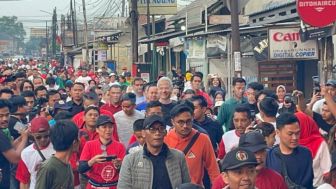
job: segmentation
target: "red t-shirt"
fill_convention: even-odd
[[[102,110],[106,110],[112,113],[112,115],[122,110],[121,105],[115,106],[109,103],[102,105],[100,109],[102,112]]]
[[[288,188],[282,176],[270,169],[264,168],[258,173],[256,180],[256,187],[259,189],[271,189],[269,188],[276,189],[288,189]],[[212,189],[221,189],[225,187],[227,185],[223,180],[221,175],[219,175],[216,179],[212,186]]]
[[[118,180],[119,176],[119,172],[118,171],[115,167],[112,162],[105,162],[103,163],[97,163],[92,166],[91,169],[87,172],[87,176],[97,182],[102,183],[110,183]],[[98,138],[98,140],[88,141],[85,145],[80,158],[80,161],[88,161],[95,156],[99,154],[102,154],[103,152],[101,148],[101,143]],[[106,149],[107,155],[116,155],[118,159],[123,159],[126,153],[125,147],[120,143],[117,141],[112,141],[112,143],[108,145]],[[89,182],[86,188],[87,189],[93,189],[93,188]],[[116,189],[116,185],[112,187],[108,187],[111,189]]]

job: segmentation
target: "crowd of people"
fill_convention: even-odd
[[[247,83],[243,78],[234,78],[232,82],[232,96],[226,96],[227,88],[222,80],[216,73],[205,76],[200,72],[193,70],[183,73],[178,69],[174,69],[170,75],[160,74],[158,80],[149,82],[137,77],[132,77],[126,67],[120,75],[103,67],[96,71],[82,67],[77,69],[55,66],[32,65],[28,67],[12,64],[2,64],[1,68],[0,89],[0,189],[61,189],[83,188],[90,189],[194,189],[202,188],[211,189],[268,189],[272,188],[279,189],[327,189],[336,187],[336,80],[330,80],[323,86],[315,88],[312,95],[296,90],[287,93],[286,86],[280,85],[274,90],[268,89],[258,82]]]

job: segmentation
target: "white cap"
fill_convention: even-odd
[[[102,72],[102,69],[98,69],[97,71],[98,73]]]
[[[115,76],[117,75],[113,72],[108,76]]]

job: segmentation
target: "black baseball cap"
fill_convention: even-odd
[[[113,124],[114,122],[109,116],[105,115],[100,115],[102,116],[99,116],[97,120],[96,125],[97,128],[102,125],[109,123]]]
[[[223,172],[227,170],[231,170],[239,168],[246,165],[252,165],[257,166],[258,164],[258,163],[254,154],[254,153],[246,149],[239,147],[235,149],[234,149],[227,153],[223,160],[220,163],[221,171]]]
[[[252,131],[241,135],[241,136],[239,140],[239,147],[246,149],[254,153],[267,148],[267,144],[264,137],[260,132],[256,131]]]
[[[162,117],[158,115],[152,115],[150,116],[145,118],[144,122],[143,123],[143,128],[146,129],[150,128],[154,123],[159,123],[163,126],[165,126],[165,124]]]

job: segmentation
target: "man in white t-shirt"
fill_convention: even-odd
[[[36,117],[31,122],[31,133],[33,137],[35,142],[24,149],[21,154],[21,159],[18,165],[16,174],[16,178],[20,183],[20,188],[24,188],[35,189],[37,171],[41,165],[44,160],[50,158],[55,152],[49,138],[49,132],[50,128],[47,119],[43,117]],[[37,151],[40,150],[41,154]]]
[[[122,110],[114,114],[114,117],[118,133],[119,141],[125,145],[123,146],[128,146],[129,139],[130,139],[133,134],[133,125],[136,120],[144,118],[144,114],[141,112],[135,109],[136,105],[135,103],[136,101],[136,95],[133,93],[125,93],[121,98],[121,102]]]
[[[219,143],[218,157],[219,159],[223,159],[226,154],[227,153],[232,150],[238,147],[239,143],[240,136],[245,133],[247,127],[251,125],[252,121],[252,117],[251,112],[248,106],[246,105],[240,105],[235,108],[235,110],[233,116],[233,124],[235,129],[227,132],[222,136],[222,140],[220,144]]]
[[[83,69],[82,71],[82,75],[78,77],[75,81],[76,82],[83,83],[85,85],[85,89],[87,89],[89,85],[89,81],[93,79],[91,77],[87,75],[87,70]]]
[[[336,80],[328,80],[328,82],[326,84],[327,91],[330,91],[330,93],[332,97],[336,97]],[[312,111],[321,114],[323,105],[325,101],[324,97],[323,99],[318,100],[313,106]],[[323,95],[325,94],[320,94]]]

